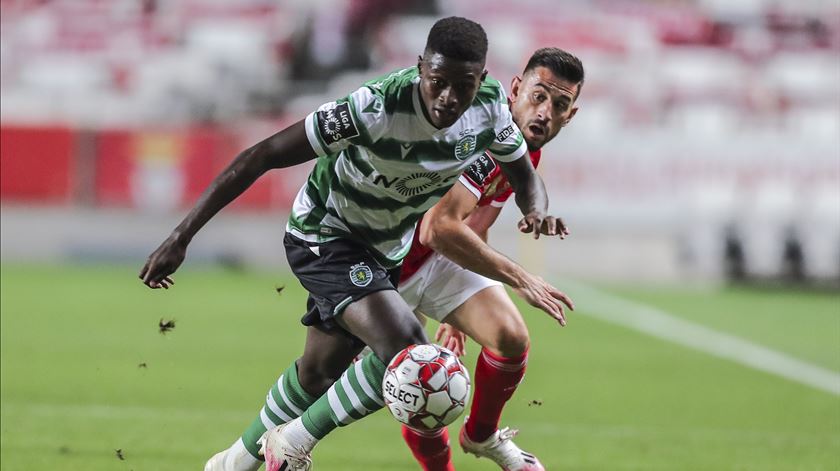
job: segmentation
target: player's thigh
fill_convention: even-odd
[[[307,392],[314,396],[320,396],[338,379],[355,358],[362,348],[358,341],[339,329],[328,330],[319,325],[308,327],[306,341],[303,354],[297,363],[298,369],[298,376],[302,385]]]
[[[439,254],[435,254],[407,281],[411,282],[418,277],[423,277],[422,291],[416,296],[419,300],[415,308],[427,316],[439,321],[443,319],[476,294],[491,286],[497,286],[501,287],[501,283],[465,269]],[[402,286],[400,293],[403,294]]]
[[[422,326],[426,326],[428,318],[418,309],[428,280],[426,276],[419,272],[415,272],[411,277],[399,280],[398,292],[412,311],[414,311],[415,315]]]
[[[529,337],[527,327],[519,311],[502,286],[491,286],[476,293],[455,309],[451,314],[444,318],[444,322],[449,323],[465,333],[478,343],[489,349],[494,353],[503,356],[515,356],[523,353],[529,347]]]
[[[396,290],[382,290],[370,294],[346,306],[343,312],[337,319],[340,325],[349,332],[367,344],[380,359],[387,362],[402,349],[412,344],[429,343],[422,326],[413,312]]]
[[[400,295],[406,302],[410,309],[415,310],[417,309],[420,303],[428,281],[427,277],[422,270],[424,266],[421,266],[419,270],[406,279],[400,279],[399,284],[397,288]]]

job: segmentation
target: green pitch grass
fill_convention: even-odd
[[[136,278],[136,268],[2,266],[2,417],[0,467],[4,471],[43,469],[153,471],[201,469],[207,457],[229,445],[254,418],[270,385],[302,349],[304,329],[297,323],[306,295],[291,276],[188,269],[178,275],[176,288],[164,292],[145,289]],[[840,397],[619,327],[588,316],[586,304],[578,300],[579,308],[562,330],[544,314],[523,306],[533,337],[528,376],[507,408],[502,424],[521,428],[518,444],[539,456],[549,470],[840,470]],[[700,290],[657,288],[608,287],[606,291],[668,311],[675,315],[752,341],[840,373],[840,294],[763,290]],[[384,411],[333,434],[317,448],[314,457],[317,470],[417,470],[401,440],[397,423]],[[459,470],[494,470],[493,464],[455,451],[455,464]],[[159,333],[158,321],[175,319],[175,329],[165,334]],[[465,363],[472,371],[478,348],[469,344]],[[454,444],[459,425],[450,428]],[[286,286],[278,296],[276,286]]]

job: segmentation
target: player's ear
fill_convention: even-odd
[[[422,73],[422,68],[423,56],[419,55],[418,56],[418,64],[417,62],[418,72],[421,73]]]
[[[511,82],[510,94],[512,99],[516,99],[518,96],[522,79],[518,76],[514,76],[514,77]]]
[[[574,106],[570,111],[568,117],[564,119],[563,126],[564,126],[568,124],[576,114],[578,110],[578,107]]]
[[[481,76],[480,80],[482,83],[485,79],[488,73],[489,72],[485,69],[484,69]]]

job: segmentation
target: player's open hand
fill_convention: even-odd
[[[569,231],[562,219],[552,216],[543,217],[533,213],[526,216],[519,221],[518,226],[519,230],[524,233],[533,233],[535,240],[539,238],[540,234],[552,236],[558,236],[562,239],[569,235]]]
[[[139,278],[149,287],[155,289],[163,288],[167,289],[174,284],[174,280],[169,276],[174,273],[184,260],[186,255],[186,244],[180,242],[174,237],[169,237],[149,256],[145,264],[139,274]]]
[[[562,327],[566,325],[565,306],[574,311],[574,303],[567,295],[545,281],[541,277],[529,274],[529,277],[522,287],[514,288],[515,292],[533,306],[542,310],[558,321]]]
[[[442,346],[450,350],[459,357],[465,355],[466,335],[458,329],[446,323],[441,323],[439,326],[434,339]]]

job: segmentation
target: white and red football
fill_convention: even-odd
[[[382,386],[386,405],[396,419],[412,428],[420,430],[435,430],[450,424],[460,416],[465,408],[470,392],[470,381],[468,371],[453,352],[443,347],[432,344],[411,345],[398,353],[388,365]]]

